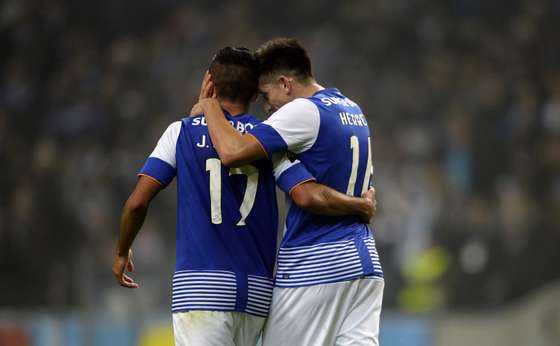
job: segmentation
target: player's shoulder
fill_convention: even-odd
[[[359,108],[358,104],[347,97],[337,88],[327,88],[319,91],[310,97],[309,100],[321,107],[328,107],[335,106],[342,107]]]
[[[304,98],[297,98],[287,103],[274,112],[264,123],[276,128],[283,127],[293,129],[299,124],[303,127],[319,125],[320,119],[320,113],[318,107],[308,99]]]
[[[198,114],[200,115],[192,116],[185,116],[176,121],[175,120],[175,124],[177,122],[181,124],[182,125],[189,125],[193,123],[193,121],[200,122],[200,120],[205,116],[202,114]]]
[[[317,111],[317,107],[313,101],[309,98],[297,98],[287,103],[278,109],[275,113],[282,114],[291,113],[295,115],[301,115],[307,113],[314,113]]]
[[[182,121],[180,120],[175,120],[168,125],[165,131],[165,133],[175,133],[175,134],[180,132],[181,128]]]
[[[310,108],[314,108],[315,106],[313,102],[312,98],[308,98],[300,97],[302,98],[297,98],[286,104],[284,107],[299,108],[304,108],[302,109]]]
[[[254,115],[249,113],[244,113],[246,114],[242,115],[240,119],[244,122],[246,123],[257,124],[262,122],[263,120]]]

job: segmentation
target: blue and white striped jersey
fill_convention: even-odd
[[[292,162],[280,155],[272,160],[261,160],[239,168],[227,168],[222,165],[212,144],[204,116],[186,118],[171,124],[162,136],[154,150],[139,173],[152,178],[166,187],[176,176],[178,197],[176,241],[176,269],[173,280],[172,312],[195,310],[240,311],[263,317],[267,316],[272,293],[277,233],[277,210],[274,179],[287,192],[301,182],[313,179],[303,165],[296,161]],[[261,121],[249,114],[233,116],[225,114],[232,126],[243,133]]]
[[[359,196],[369,188],[372,171],[371,146],[370,133],[367,121],[358,105],[343,95],[336,89],[323,89],[309,98],[299,98],[283,106],[268,119],[248,132],[259,140],[269,155],[288,150],[294,153],[319,183],[323,184],[349,195]],[[372,232],[368,226],[355,217],[336,217],[311,214],[291,203],[286,222],[286,231],[278,254],[275,284],[279,287],[296,287],[342,281],[364,276],[384,277],[382,271]]]

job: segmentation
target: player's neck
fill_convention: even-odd
[[[247,113],[248,109],[248,106],[234,103],[227,101],[223,100],[219,100],[220,104],[222,108],[230,114],[230,115],[235,116],[241,115]]]
[[[294,87],[294,95],[297,95],[297,97],[307,98],[312,96],[317,92],[324,89],[324,88],[313,79],[311,79],[308,83],[304,84],[300,83],[295,84]]]

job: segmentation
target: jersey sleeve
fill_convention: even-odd
[[[309,149],[315,142],[318,135],[320,123],[320,116],[319,111],[316,105],[308,99],[301,98],[293,101],[287,104],[282,107],[263,122],[255,126],[249,133],[255,137],[261,144],[270,158],[274,153],[288,150],[296,153],[300,153]]]
[[[273,155],[272,160],[274,176],[277,184],[283,191],[289,194],[292,189],[301,183],[316,180],[313,176],[299,160],[290,161],[285,153],[277,153]]]
[[[172,181],[176,174],[176,144],[181,128],[181,122],[179,121],[173,123],[168,127],[159,140],[154,150],[150,155],[141,169],[138,174],[140,176],[147,176],[155,180],[165,187]]]

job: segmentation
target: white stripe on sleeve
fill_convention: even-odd
[[[168,127],[159,140],[154,150],[150,155],[150,157],[154,157],[160,159],[164,161],[174,168],[176,168],[176,145],[178,137],[180,133],[181,127],[181,121],[174,122]]]
[[[293,166],[301,162],[297,159],[293,161],[293,162],[288,159],[286,152],[280,152],[282,153],[277,153],[273,154],[272,160],[274,177],[277,181],[283,173],[288,169]]]

